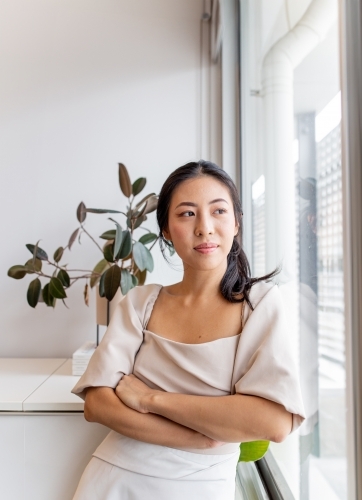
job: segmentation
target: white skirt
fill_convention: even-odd
[[[135,468],[133,463],[132,470],[114,465],[93,455],[81,478],[73,500],[193,500],[235,500],[235,475],[239,452],[225,455],[206,455],[152,445],[147,444],[146,448],[155,446],[158,456],[154,463],[148,469],[141,453],[138,457],[140,466]],[[161,450],[162,460],[160,455]]]

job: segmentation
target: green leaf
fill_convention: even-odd
[[[132,186],[129,175],[127,169],[124,164],[120,163],[119,164],[119,182],[121,190],[124,195],[129,198],[131,196],[132,192]]]
[[[113,253],[114,244],[112,243],[110,244],[105,245],[103,249],[104,257],[107,261],[112,263],[114,262]]]
[[[145,211],[147,207],[147,203],[148,202],[144,203],[144,204],[139,211],[134,211],[132,214],[131,218],[134,219],[140,218],[145,212]]]
[[[47,306],[51,307],[55,307],[55,303],[56,299],[50,294],[49,287],[49,283],[45,285],[42,291],[42,294],[43,300]]]
[[[48,256],[46,252],[39,247],[37,247],[36,252],[36,258],[38,258],[40,260],[48,260]],[[34,254],[34,249],[35,251],[36,246],[31,244],[26,244],[26,246],[31,253]]]
[[[132,275],[131,274],[132,283],[133,287],[136,287],[138,284],[138,278],[136,276]]]
[[[124,259],[130,255],[132,248],[132,239],[131,234],[128,230],[124,230],[122,233],[122,243],[118,254],[117,255],[117,259]]]
[[[9,269],[7,273],[8,276],[13,278],[14,279],[21,279],[26,275],[28,271],[26,267],[21,265],[15,265],[10,268]]]
[[[128,270],[122,268],[121,273],[120,284],[123,295],[126,295],[131,288],[133,288],[133,282],[132,277]]]
[[[115,239],[116,235],[116,230],[112,230],[114,229],[110,230],[109,230],[103,233],[100,237],[101,238],[106,240],[110,240]]]
[[[146,209],[144,213],[147,214],[152,212],[155,210],[156,210],[158,203],[158,197],[156,196],[152,196],[147,199],[147,205]]]
[[[61,259],[63,255],[64,249],[63,247],[59,247],[55,252],[53,257],[55,262],[58,263]]]
[[[153,233],[145,233],[138,241],[144,245],[152,242],[156,240],[157,239],[157,235]]]
[[[42,268],[42,261],[38,259],[35,259],[35,262],[33,262],[33,259],[29,259],[25,264],[25,266],[27,269],[28,274],[32,274],[35,272],[40,272]]]
[[[133,228],[134,230],[140,226],[147,218],[145,215],[140,216],[142,217],[137,218],[133,226]]]
[[[114,210],[106,209],[98,209],[88,208],[87,207],[86,212],[99,214],[108,213],[122,213],[122,212]]]
[[[139,177],[132,185],[132,194],[135,196],[139,194],[144,188],[146,184],[147,180],[143,177]]]
[[[66,288],[70,286],[70,279],[69,275],[66,270],[62,269],[61,269],[57,275],[57,277],[60,281],[64,288],[65,286]]]
[[[138,281],[139,281],[139,285],[143,285],[145,283],[147,274],[147,270],[143,270],[145,271],[139,271],[137,275]]]
[[[105,278],[106,272],[104,272],[101,277],[100,279],[99,288],[99,293],[100,297],[105,297]]]
[[[87,210],[85,205],[82,201],[77,208],[77,218],[80,223],[83,223],[86,218],[87,212]]]
[[[121,274],[121,270],[118,265],[114,265],[105,272],[104,285],[105,295],[108,300],[111,301],[115,295],[120,285]]]
[[[90,281],[90,287],[92,288],[100,281],[101,277],[100,275],[102,274],[104,270],[108,267],[108,263],[107,260],[103,259],[97,263],[92,272],[97,274],[92,274]]]
[[[41,283],[39,279],[40,278],[37,278],[30,282],[27,293],[27,299],[28,303],[31,307],[35,308],[38,302],[41,290]]]
[[[141,200],[141,201],[136,204],[135,208],[137,208],[137,209],[144,204],[145,201],[154,196],[156,196],[156,194],[155,193],[151,193],[147,195]]]
[[[113,259],[115,260],[121,248],[123,237],[123,233],[122,228],[115,220],[116,226],[116,235],[114,244],[113,255]]]
[[[67,296],[64,290],[62,283],[58,277],[52,277],[49,284],[49,291],[51,295],[55,298],[60,299],[66,298]]]
[[[77,237],[78,233],[80,229],[81,228],[77,228],[72,234],[70,237],[68,244],[68,246],[69,250],[70,250],[73,244]]]
[[[141,272],[146,269],[151,272],[153,271],[154,265],[153,259],[151,254],[149,250],[140,242],[135,242],[133,248],[133,256],[137,266]]]
[[[269,441],[263,441],[259,440],[261,441],[257,441],[245,442],[240,444],[240,452],[239,461],[247,462],[250,461],[255,461],[260,459],[264,456],[268,449],[269,445]]]

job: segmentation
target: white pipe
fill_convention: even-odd
[[[296,262],[296,244],[295,183],[292,150],[292,144],[294,136],[293,81],[293,72],[296,67],[324,38],[337,18],[338,7],[337,0],[313,0],[305,13],[295,27],[273,45],[264,58],[262,70],[262,91],[265,135],[264,136],[266,195],[266,242],[267,246],[266,267],[267,271],[272,270],[279,262],[283,261],[283,278],[287,281],[295,278]]]

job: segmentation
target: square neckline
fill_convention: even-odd
[[[181,342],[169,339],[152,331],[147,329],[148,324],[152,314],[153,309],[162,289],[165,287],[160,284],[154,284],[159,287],[156,293],[152,295],[150,300],[147,306],[147,316],[145,324],[143,331],[150,333],[156,337],[162,340],[176,344],[179,344],[185,346],[198,346],[210,344],[222,340],[238,338],[241,336],[242,331],[238,334],[226,337],[222,337],[218,339],[211,340],[211,341],[196,343],[189,343]]]

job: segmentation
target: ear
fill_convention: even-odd
[[[238,234],[239,230],[240,227],[238,223],[235,225],[234,236],[236,236]]]
[[[165,239],[169,240],[171,239],[169,231],[166,229],[165,228],[162,232],[162,233],[165,238]]]

